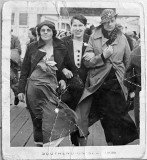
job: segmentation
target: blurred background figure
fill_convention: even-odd
[[[94,25],[91,25],[90,28],[86,28],[85,30],[85,34],[89,35],[90,36],[93,32],[94,34],[95,29]]]
[[[33,42],[37,40],[36,29],[34,28],[30,28],[28,32],[28,36],[29,40],[28,44]]]
[[[134,35],[133,36],[134,39],[136,39],[136,41],[140,38],[138,37],[136,31],[133,31]]]
[[[95,29],[94,25],[91,25],[90,28],[91,34],[93,34],[95,30]]]
[[[64,31],[59,31],[58,35],[57,33],[57,38],[61,39],[62,38],[66,37],[66,32]]]
[[[71,32],[69,31],[67,31],[66,34],[66,36],[71,36]]]
[[[124,82],[125,86],[127,86],[129,93],[130,97],[133,92],[134,95],[134,110],[135,120],[138,132],[139,134],[139,127],[140,129],[139,125],[140,121],[139,120],[140,104],[139,99],[139,93],[141,90],[141,46],[139,46],[135,48],[132,52],[130,57],[129,64],[126,70],[125,74],[125,78]]]
[[[123,35],[127,36],[126,37],[129,44],[130,50],[132,51],[134,47],[133,46],[133,42],[132,38],[127,34],[129,33]],[[119,23],[118,22],[117,26],[121,31],[123,34],[123,29],[124,29],[122,25]],[[133,34],[133,33],[132,32],[132,34]]]
[[[134,34],[134,32],[132,31],[127,31],[129,32],[125,32],[127,33],[125,34],[128,40],[129,42],[130,40],[130,46],[132,47],[130,47],[132,51],[136,46],[136,39],[133,38]]]
[[[85,30],[85,34],[89,35],[90,36],[91,35],[91,31],[90,28],[86,28]]]
[[[21,47],[20,42],[18,38],[19,37],[17,37],[12,34],[13,30],[11,28],[11,48],[10,46],[11,52],[10,67],[10,86],[12,90],[14,93],[15,97],[14,101],[14,105],[17,105],[19,102],[17,94],[18,86],[18,77],[19,79],[18,71],[20,70],[21,66],[21,57],[20,59],[21,51]]]

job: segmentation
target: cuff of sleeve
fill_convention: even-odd
[[[103,54],[101,54],[101,57],[104,63],[106,62],[106,60]]]

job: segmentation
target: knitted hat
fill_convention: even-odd
[[[117,15],[113,9],[104,9],[102,13],[101,14],[101,23],[100,21],[101,24],[107,22],[109,22],[113,17],[117,16]]]

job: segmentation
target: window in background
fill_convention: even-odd
[[[12,13],[11,16],[11,25],[12,25],[16,24],[14,23],[15,13]]]
[[[19,25],[27,25],[28,23],[28,14],[26,13],[20,13],[19,16]]]

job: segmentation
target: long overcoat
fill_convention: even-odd
[[[89,70],[88,75],[86,80],[85,89],[82,96],[80,100],[80,102],[88,96],[94,93],[103,83],[105,79],[109,73],[112,67],[114,68],[116,76],[124,94],[124,95],[127,100],[128,94],[127,88],[124,85],[123,83],[125,70],[126,66],[127,66],[130,55],[130,50],[127,39],[126,38],[122,32],[120,31],[117,32],[117,37],[113,43],[111,44],[113,48],[113,55],[108,59],[104,63],[102,56],[103,50],[107,47],[106,42],[109,40],[103,36],[101,28],[97,28],[94,33],[95,34],[92,34],[89,40],[88,46],[86,49],[85,54],[88,52],[92,52],[96,55],[89,61],[85,61],[85,66],[90,69]]]

